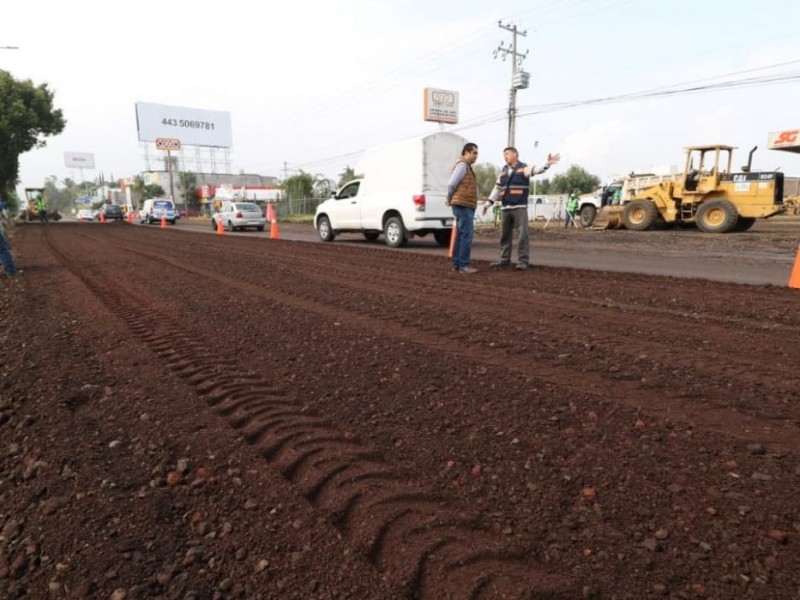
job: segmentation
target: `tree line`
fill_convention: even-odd
[[[332,192],[359,176],[352,167],[348,166],[339,174],[337,182],[320,175],[314,175],[302,171],[285,179],[282,186],[286,198],[292,200],[311,198],[328,198]],[[580,194],[593,192],[600,184],[600,178],[590,173],[581,167],[574,165],[569,167],[565,173],[556,175],[551,178],[535,178],[536,195],[566,194],[576,191]],[[499,168],[490,163],[481,163],[473,166],[480,197],[487,198],[498,179]]]

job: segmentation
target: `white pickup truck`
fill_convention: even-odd
[[[314,225],[322,241],[332,242],[339,233],[348,232],[361,233],[368,241],[376,240],[383,233],[387,246],[404,247],[410,238],[432,234],[439,246],[449,245],[453,219],[451,208],[446,205],[447,185],[453,167],[467,141],[460,136],[446,132],[438,132],[424,136],[373,148],[366,151],[354,170],[358,178],[346,184],[318,206],[315,214]]]

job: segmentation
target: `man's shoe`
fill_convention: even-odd
[[[474,274],[478,272],[478,269],[473,267],[465,267],[459,270],[459,272],[463,274]]]
[[[504,268],[510,266],[510,262],[502,261],[496,261],[490,263],[490,267],[495,268]]]
[[[524,270],[528,269],[528,265],[524,263],[517,263],[515,269],[518,270]]]

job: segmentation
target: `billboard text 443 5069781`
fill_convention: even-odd
[[[228,112],[165,105],[142,102],[136,102],[137,129],[140,142],[154,142],[160,138],[171,138],[180,140],[181,145],[232,148],[231,118]]]

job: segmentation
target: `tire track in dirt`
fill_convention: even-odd
[[[604,390],[613,385],[615,402],[651,413],[686,420],[701,428],[729,432],[733,424],[742,440],[765,442],[800,453],[797,421],[787,418],[782,406],[771,413],[764,406],[755,407],[752,414],[732,411],[730,404],[714,405],[702,401],[704,387],[720,373],[698,371],[694,364],[696,351],[703,339],[672,325],[673,313],[665,311],[666,321],[657,321],[650,311],[625,316],[627,325],[633,331],[659,331],[666,339],[645,333],[633,338],[593,335],[587,342],[586,325],[598,319],[593,301],[576,310],[572,306],[572,299],[550,293],[547,298],[540,298],[542,292],[514,286],[523,286],[518,276],[510,288],[505,280],[500,290],[455,277],[446,277],[431,282],[439,294],[469,295],[478,305],[495,306],[500,301],[524,304],[544,311],[538,321],[556,321],[561,324],[558,338],[540,335],[525,311],[511,315],[499,324],[494,316],[463,314],[475,320],[474,332],[484,331],[492,334],[463,333],[453,329],[448,313],[462,309],[429,302],[430,313],[424,322],[406,318],[401,308],[409,302],[419,302],[422,294],[414,288],[421,282],[419,273],[386,274],[369,263],[357,265],[361,278],[350,282],[344,275],[352,272],[352,262],[345,268],[328,263],[322,271],[320,265],[306,260],[293,260],[291,251],[280,255],[277,263],[286,283],[301,277],[316,282],[321,293],[293,294],[291,285],[280,286],[280,279],[267,283],[250,270],[240,270],[235,277],[187,266],[186,262],[139,249],[128,250],[152,260],[156,258],[192,275],[209,278],[226,287],[240,287],[246,282],[250,293],[337,320],[346,320],[357,327],[374,328],[377,321],[396,338],[460,356],[469,361],[530,375],[577,394],[604,397]],[[641,375],[607,373],[603,364],[595,365],[596,355],[615,353],[619,362],[638,364],[639,373],[648,374],[657,371],[665,345],[683,366],[684,374],[693,373],[696,389],[688,394],[684,379],[660,387],[658,405],[651,402],[649,390],[642,390]],[[490,340],[509,340],[519,336],[519,328],[526,328],[539,347],[535,364],[530,354],[522,355],[512,347],[495,344],[487,356]],[[730,377],[752,370],[751,356],[774,351],[782,340],[770,341],[770,347],[723,358]],[[563,355],[569,355],[586,367],[577,382],[549,374],[563,368]],[[369,307],[354,307],[352,289],[370,289],[373,295]],[[770,383],[785,394],[792,394],[797,382],[784,379]],[[240,264],[258,258],[244,252]],[[364,249],[359,255],[380,253],[378,249]],[[420,258],[406,256],[404,261],[414,265]],[[390,296],[384,289],[388,279],[394,290]],[[703,320],[707,315],[695,314],[694,319]]]
[[[415,482],[411,474],[400,472],[354,434],[337,430],[321,416],[304,408],[286,387],[276,386],[255,372],[231,375],[204,340],[191,338],[166,315],[147,313],[147,298],[111,282],[96,270],[75,268],[69,253],[44,236],[44,241],[54,256],[162,360],[173,373],[192,387],[218,415],[224,419],[271,464],[314,505],[331,516],[334,523],[370,561],[411,598],[570,598],[577,597],[576,584],[566,577],[550,573],[530,559],[528,549],[509,547],[507,540],[482,527],[477,520],[446,497]]]

